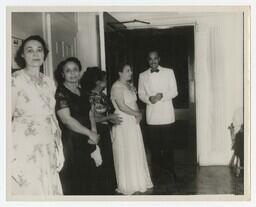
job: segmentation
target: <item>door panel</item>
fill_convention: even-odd
[[[77,55],[76,46],[77,25],[75,21],[75,13],[57,12],[59,13],[49,13],[50,17],[50,21],[51,25],[50,29],[51,33],[51,46],[52,50],[51,52],[53,63],[53,70],[54,72],[56,68],[59,63],[63,60],[69,57]]]
[[[126,38],[125,33],[126,27],[105,11],[103,15],[104,19],[104,25],[105,47],[105,56],[106,68],[108,80],[108,91],[110,91],[110,89],[113,83],[117,80],[118,76],[118,67],[123,63],[127,61],[127,56],[126,49],[127,51]]]

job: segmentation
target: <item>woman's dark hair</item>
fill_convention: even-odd
[[[99,67],[88,67],[86,71],[84,73],[80,81],[80,85],[81,85],[83,91],[87,92],[91,92],[96,86],[96,82],[99,81],[103,81],[106,76],[106,72],[101,70]]]
[[[130,66],[133,71],[133,68],[131,64],[126,62],[119,64],[117,70],[118,74],[117,72],[117,76],[116,80],[120,78],[119,73],[119,72],[123,72],[125,66]],[[128,82],[133,82],[133,76],[132,79]]]
[[[43,38],[38,35],[32,35],[34,36],[30,36],[23,41],[16,54],[15,59],[16,63],[22,68],[24,68],[26,65],[25,59],[22,56],[23,53],[24,55],[24,50],[25,44],[29,41],[34,40],[40,42],[42,44],[44,52],[44,60],[46,59],[49,52],[49,51]]]
[[[55,74],[55,79],[59,85],[63,84],[63,83],[65,80],[63,75],[63,71],[65,66],[68,62],[72,62],[76,64],[78,67],[80,72],[82,69],[81,62],[75,57],[70,57],[64,60],[59,63],[56,70],[55,71],[54,76]]]
[[[132,65],[126,62],[124,63],[122,63],[118,65],[117,71],[119,72],[123,72],[125,66],[130,66],[132,69]]]

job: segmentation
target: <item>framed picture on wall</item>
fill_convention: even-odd
[[[16,37],[12,36],[12,66],[11,64],[12,72],[13,72],[17,70],[21,69],[16,62],[15,59],[16,54],[23,41],[21,38]]]

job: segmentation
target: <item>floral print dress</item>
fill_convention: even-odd
[[[23,70],[15,72],[12,76],[12,117],[11,158],[11,191],[13,195],[62,195],[62,190],[58,172],[58,167],[62,166],[64,161],[61,138],[61,134],[55,114],[55,98],[54,100],[55,89],[54,82],[46,76],[40,73],[40,81],[34,79]]]
[[[96,115],[97,116],[104,116],[108,115],[108,114],[111,109],[111,103],[106,94],[102,92],[99,93],[99,94],[92,92],[90,94],[89,100],[92,105],[93,105]]]

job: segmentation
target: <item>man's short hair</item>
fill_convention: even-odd
[[[149,59],[149,55],[152,53],[156,53],[158,57],[160,57],[159,54],[160,53],[156,50],[150,50],[148,53],[148,57]]]

